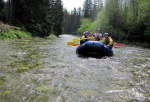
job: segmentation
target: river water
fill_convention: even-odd
[[[95,58],[86,58],[78,57],[75,52],[77,46],[67,46],[67,42],[71,41],[76,37],[69,35],[62,35],[58,38],[52,37],[45,39],[35,39],[29,40],[25,39],[17,40],[10,40],[0,41],[0,91],[0,102],[149,102],[150,100],[150,49],[143,48],[135,46],[125,45],[120,48],[113,48],[114,56],[101,59]]]

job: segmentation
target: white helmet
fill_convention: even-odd
[[[106,33],[105,32],[104,36],[107,35],[108,36],[110,34]]]

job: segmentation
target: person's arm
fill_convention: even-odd
[[[105,38],[103,37],[100,41],[103,43],[105,43]]]
[[[93,40],[94,40],[94,37],[87,36],[89,37],[86,39]]]
[[[109,42],[108,46],[112,46],[113,45],[113,41],[111,37],[109,37],[110,44]]]
[[[86,39],[84,35],[81,37],[81,40],[85,41],[84,40]]]

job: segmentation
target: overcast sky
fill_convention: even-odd
[[[62,0],[63,3],[63,7],[67,9],[69,11],[73,10],[74,8],[75,6],[75,8],[82,7],[85,0]]]

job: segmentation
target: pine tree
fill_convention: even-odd
[[[81,8],[76,8],[78,9],[74,8],[75,9],[70,12],[72,13],[68,12],[65,8],[64,13],[64,32],[66,33],[73,34],[77,34],[77,29],[78,29],[80,25],[80,21],[82,16],[82,13]]]
[[[53,16],[53,21],[54,19],[53,23],[54,22],[53,28],[54,34],[58,37],[61,33],[62,35],[62,31],[63,17],[63,8],[61,0],[56,0],[55,4],[54,2],[53,10],[53,14],[52,12]]]
[[[92,18],[92,1],[90,0],[86,0],[84,4],[83,9],[84,18]]]
[[[3,0],[0,0],[0,21],[6,22],[6,21],[4,13],[4,8],[5,4]]]

